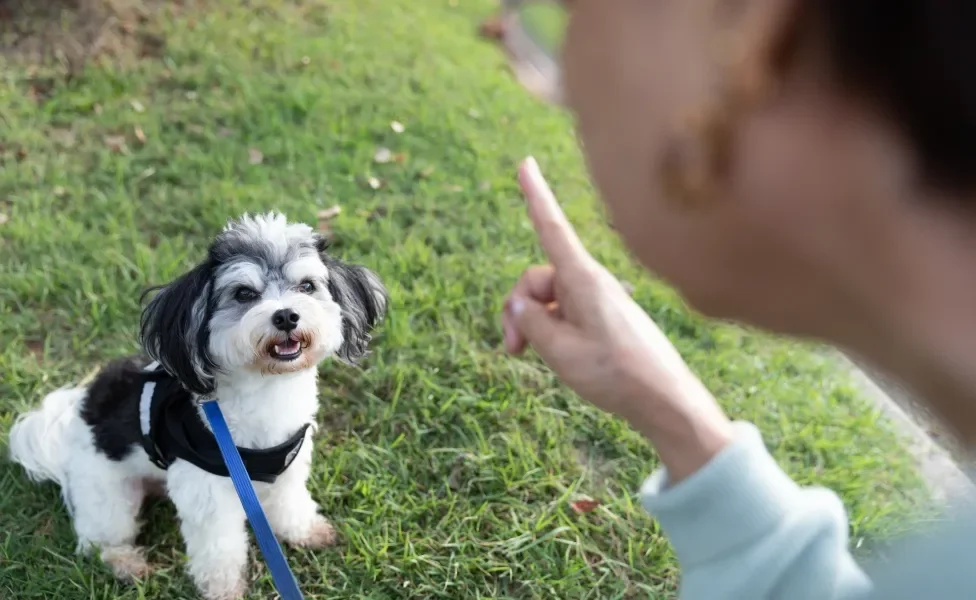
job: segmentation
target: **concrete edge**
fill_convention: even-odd
[[[857,385],[906,438],[910,445],[909,450],[915,456],[920,474],[926,482],[933,500],[941,504],[951,505],[973,501],[976,497],[976,485],[954,459],[950,452],[935,442],[924,429],[890,394],[887,386],[870,375],[848,356],[840,354],[841,360],[848,365]]]

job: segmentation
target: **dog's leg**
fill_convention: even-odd
[[[213,475],[183,461],[178,461],[168,469],[167,490],[176,507],[181,523],[181,532],[186,546],[189,573],[206,600],[235,600],[244,596],[247,589],[245,575],[249,545],[243,509],[230,479]]]
[[[120,580],[128,582],[146,577],[151,570],[142,550],[134,544],[139,530],[138,516],[145,496],[144,479],[127,472],[124,462],[115,462],[94,453],[82,450],[69,461],[64,491],[65,498],[72,512],[74,527],[78,537],[78,550],[84,553],[98,547],[102,559]]]
[[[284,541],[294,546],[310,548],[319,548],[334,544],[336,537],[334,529],[330,522],[318,512],[318,506],[305,486],[310,473],[312,441],[308,438],[290,466],[273,484],[258,488],[261,502],[276,535]]]

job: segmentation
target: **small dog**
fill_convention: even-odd
[[[376,275],[363,267],[347,265],[326,254],[326,241],[305,224],[289,223],[283,215],[274,213],[232,221],[215,239],[204,262],[159,290],[142,312],[140,341],[149,359],[124,359],[106,366],[87,387],[64,388],[47,395],[40,408],[18,418],[8,437],[11,456],[35,481],[52,480],[60,485],[77,534],[79,552],[98,548],[105,563],[124,581],[146,576],[151,569],[136,542],[141,504],[147,495],[163,488],[177,508],[189,562],[189,572],[202,594],[210,600],[239,599],[246,591],[245,574],[249,545],[244,512],[200,407],[200,400],[217,399],[277,537],[293,545],[315,549],[333,543],[336,534],[306,488],[312,457],[311,435],[318,407],[316,366],[330,355],[353,364],[366,353],[371,331],[384,317],[388,293]]]

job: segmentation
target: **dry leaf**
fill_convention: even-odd
[[[137,113],[141,113],[145,111],[145,108],[143,104],[137,100],[132,100],[130,103],[132,107]]]
[[[571,508],[578,514],[588,513],[594,511],[602,503],[597,500],[578,500],[570,503]]]
[[[433,174],[435,170],[435,166],[427,166],[420,170],[417,174],[418,177],[424,179],[429,178]]]
[[[65,148],[70,148],[74,146],[76,141],[76,136],[73,130],[66,128],[55,128],[50,130],[49,134],[54,141]]]
[[[250,148],[248,151],[248,155],[250,164],[255,165],[262,164],[264,159],[264,155],[259,149],[255,148]]]
[[[379,189],[382,185],[381,181],[375,177],[370,176],[367,180],[369,187],[375,190]]]
[[[388,163],[393,158],[393,154],[389,149],[384,147],[379,147],[375,152],[373,157],[375,162],[381,164]]]
[[[33,355],[35,359],[39,359],[43,357],[44,351],[44,342],[40,340],[29,340],[24,343],[28,351]]]
[[[5,213],[0,213],[0,225],[2,225],[8,222],[9,220],[9,216]]]
[[[479,32],[482,37],[492,40],[501,40],[504,36],[504,24],[502,19],[498,17],[493,17],[483,21],[479,28]]]
[[[405,127],[401,122],[397,121],[392,121],[390,125],[392,130],[396,133],[400,134],[405,131]]]
[[[103,139],[105,144],[114,152],[121,152],[125,149],[126,143],[125,136],[119,135],[114,135],[110,136],[105,136]]]
[[[144,131],[139,126],[135,126],[134,130],[134,134],[136,138],[140,144],[145,144],[147,140]]]
[[[28,155],[28,153],[26,149],[22,147],[21,147],[17,149],[16,157],[18,161],[22,161],[26,159]]]
[[[370,211],[366,217],[367,222],[371,222],[377,219],[384,217],[388,214],[388,209],[384,206],[377,206],[374,210]]]
[[[335,205],[329,208],[325,209],[318,212],[317,217],[320,221],[325,220],[330,220],[338,216],[341,212],[341,208],[339,205]]]

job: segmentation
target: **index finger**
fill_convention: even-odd
[[[529,215],[544,251],[553,265],[559,267],[582,262],[590,257],[557,201],[534,158],[529,157],[521,165],[519,171],[519,181],[526,199]]]

